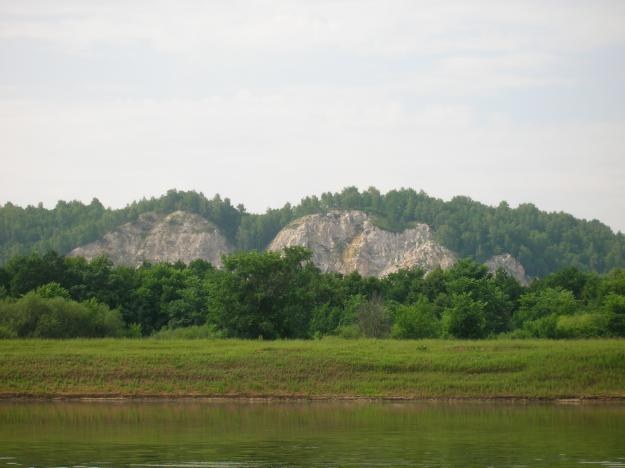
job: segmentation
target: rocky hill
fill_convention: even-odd
[[[325,213],[305,216],[292,222],[279,232],[267,249],[276,251],[291,246],[304,246],[313,252],[313,261],[323,272],[332,271],[347,274],[356,271],[365,276],[384,276],[404,268],[420,267],[427,272],[437,268],[450,268],[459,256],[434,240],[431,230],[426,224],[418,224],[401,232],[392,232],[377,227],[369,215],[359,210],[337,210]],[[141,214],[136,221],[124,224],[96,241],[72,250],[68,255],[84,257],[89,260],[97,256],[106,255],[116,264],[135,266],[145,261],[155,262],[164,261],[169,262],[182,261],[186,263],[196,259],[204,259],[216,266],[221,266],[221,256],[235,250],[215,225],[199,215],[183,211],[176,211],[167,215],[152,213]],[[523,284],[528,284],[528,278],[522,265],[508,253],[490,258],[486,263],[492,273],[501,267]]]
[[[400,269],[418,266],[427,271],[440,267],[447,268],[454,264],[456,257],[451,251],[434,241],[429,227],[424,224],[419,224],[412,228],[396,233],[383,230],[374,225],[370,217],[363,211],[333,211],[323,214],[314,214],[303,217],[291,223],[282,230],[270,244],[269,250],[279,250],[285,247],[298,245],[312,249],[314,263],[323,271],[334,271],[346,274],[355,271],[365,276],[384,276]]]
[[[436,268],[450,268],[456,261],[457,255],[434,240],[429,226],[420,224],[398,233],[386,231],[374,225],[371,218],[363,211],[352,210],[348,211],[333,211],[323,214],[315,214],[302,217],[286,226],[275,238],[269,246],[269,250],[280,250],[285,247],[294,246],[303,246],[312,250],[314,263],[323,271],[334,271],[346,274],[357,270],[362,276],[384,276],[404,268],[419,267],[428,272]],[[492,273],[501,267],[523,284],[527,285],[529,281],[522,264],[508,253],[490,258],[486,263]]]
[[[491,273],[495,273],[498,269],[502,269],[509,273],[513,277],[522,285],[525,286],[529,285],[530,280],[522,264],[510,254],[500,254],[492,257],[485,263]]]
[[[99,240],[72,250],[68,255],[84,257],[89,260],[100,255],[106,255],[116,264],[135,266],[145,261],[156,262],[162,261],[173,262],[180,260],[186,263],[196,259],[204,259],[217,266],[221,266],[221,255],[229,252],[234,249],[215,225],[198,215],[183,211],[176,211],[167,215],[149,213],[141,214],[136,221],[125,224],[106,234]]]

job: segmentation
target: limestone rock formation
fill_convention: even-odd
[[[72,256],[82,256],[89,260],[97,256],[105,254],[116,264],[134,266],[140,265],[143,261],[158,262],[174,262],[180,260],[186,263],[196,259],[204,259],[216,266],[221,266],[221,255],[233,250],[227,240],[215,225],[198,215],[182,211],[177,211],[167,215],[148,213],[140,215],[137,221],[127,223],[108,233],[101,239],[73,250],[68,254]]]
[[[420,267],[429,272],[438,267],[449,268],[457,261],[451,251],[434,241],[429,226],[421,224],[399,233],[390,232],[376,227],[367,213],[355,211],[332,211],[327,213],[309,215],[296,220],[281,230],[269,246],[269,250],[279,250],[291,246],[303,246],[312,250],[314,263],[323,271],[334,271],[346,274],[356,271],[365,276],[384,276],[403,268]]]
[[[508,253],[497,255],[492,257],[485,263],[491,273],[495,273],[500,268],[507,272],[524,286],[529,285],[530,280],[526,273],[522,264],[514,257]]]

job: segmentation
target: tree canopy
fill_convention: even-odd
[[[52,250],[65,254],[73,248],[95,240],[107,232],[148,212],[170,213],[178,209],[197,213],[217,225],[230,241],[241,250],[263,250],[281,229],[294,219],[305,215],[337,209],[358,209],[369,213],[379,227],[390,230],[401,230],[420,222],[431,226],[438,241],[461,256],[481,262],[496,254],[509,253],[521,261],[529,275],[541,277],[566,267],[574,267],[582,272],[607,272],[614,268],[625,268],[625,235],[613,232],[609,227],[595,220],[589,221],[577,219],[566,213],[547,213],[527,203],[511,209],[504,201],[494,208],[461,196],[445,201],[411,189],[392,190],[384,194],[372,187],[364,191],[349,186],[340,192],[307,197],[296,205],[286,204],[281,208],[268,210],[262,214],[250,214],[241,204],[234,206],[230,200],[216,195],[210,199],[201,193],[171,190],[159,198],[144,199],[117,210],[106,208],[96,199],[89,203],[59,201],[53,209],[46,209],[42,205],[23,208],[7,203],[0,208],[0,264],[17,255],[26,255],[34,251],[42,253]]]
[[[483,265],[466,258],[447,270],[436,270],[426,275],[419,269],[402,270],[382,278],[321,272],[311,261],[311,252],[300,247],[291,247],[279,252],[238,252],[223,257],[223,268],[217,269],[205,261],[145,264],[137,268],[115,266],[106,258],[100,257],[88,262],[81,258],[63,257],[53,252],[14,257],[0,268],[0,337],[134,336],[138,335],[171,334],[176,330],[186,330],[187,336],[214,336],[258,339],[297,338],[315,338],[327,335],[406,338],[445,337],[476,339],[504,335],[522,338],[565,338],[599,336],[625,336],[625,270],[615,270],[603,275],[569,268],[552,273],[524,288],[502,269],[492,275]]]

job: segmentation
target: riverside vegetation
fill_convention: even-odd
[[[601,340],[390,340],[325,338],[321,340],[164,340],[148,339],[0,340],[0,397],[96,396],[142,396],[303,397],[485,398],[625,398],[625,351],[622,340],[605,339]]]
[[[323,273],[312,264],[310,251],[300,247],[291,247],[279,252],[239,252],[223,257],[223,268],[217,269],[207,262],[145,264],[138,268],[115,266],[103,256],[88,262],[81,258],[59,256],[53,252],[14,257],[0,268],[0,336],[7,338],[49,338],[154,336],[160,338],[218,338],[307,339],[334,336],[346,338],[438,338],[481,339],[490,337],[527,338],[625,337],[625,270],[616,269],[602,275],[569,267],[533,281],[529,287],[523,287],[502,269],[491,275],[486,267],[469,259],[460,261],[448,270],[435,270],[426,275],[419,269],[402,270],[381,278],[363,277],[358,274]]]
[[[350,187],[340,193],[302,199],[302,203],[254,216],[218,197],[208,200],[198,193],[169,191],[164,197],[135,203],[122,210],[105,209],[95,200],[89,205],[59,202],[56,208],[0,206],[0,339],[0,396],[223,396],[468,398],[625,398],[625,277],[625,237],[596,221],[581,221],[562,213],[543,213],[531,205],[487,207],[460,196],[447,203],[407,189],[381,194],[374,189],[362,192]],[[440,242],[466,258],[447,270],[404,269],[380,278],[320,271],[311,260],[311,251],[295,246],[276,252],[261,251],[282,227],[297,217],[332,209],[360,209],[370,214],[381,227],[398,231],[416,222],[427,222]],[[197,213],[215,224],[240,251],[224,256],[222,269],[200,259],[186,263],[145,263],[137,268],[114,265],[108,258],[63,257],[68,251],[145,212],[169,213],[181,209]],[[525,287],[503,270],[491,274],[481,261],[506,251],[520,258],[534,280]]]
[[[625,398],[625,345],[620,337],[625,335],[625,270],[615,270],[603,275],[566,268],[523,287],[502,269],[494,274],[473,260],[462,260],[447,270],[436,270],[426,275],[420,269],[402,270],[382,278],[320,272],[311,261],[311,252],[297,246],[278,252],[244,252],[227,255],[220,270],[206,262],[145,264],[138,268],[115,266],[103,256],[88,262],[79,257],[62,257],[52,252],[11,258],[0,270],[0,336],[10,339],[0,340],[0,397],[111,396],[308,397],[465,398]],[[568,339],[536,341],[536,337]]]

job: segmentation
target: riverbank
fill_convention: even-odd
[[[326,339],[315,341],[188,340],[184,341],[144,339],[140,340],[96,339],[88,340],[0,340],[0,396],[7,398],[261,398],[341,399],[364,398],[406,399],[625,399],[625,340],[576,340],[566,341],[520,340],[453,341],[437,340],[407,341],[397,340],[358,340]]]

